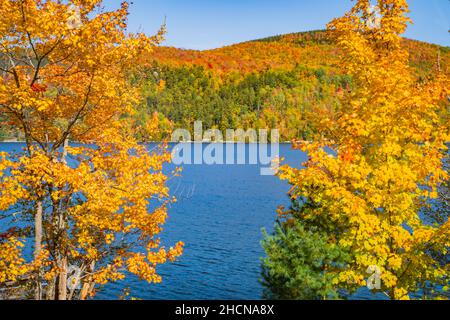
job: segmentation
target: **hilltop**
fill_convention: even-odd
[[[280,35],[265,38],[236,44],[216,49],[203,51],[180,49],[172,47],[158,47],[154,53],[154,60],[162,64],[176,67],[185,66],[202,66],[207,70],[211,70],[220,75],[228,75],[235,73],[242,75],[259,72],[270,69],[279,70],[289,70],[300,64],[306,65],[310,68],[316,68],[320,67],[333,70],[338,70],[337,64],[339,60],[339,50],[324,29],[315,31],[303,32]],[[450,48],[405,38],[403,43],[410,53],[411,66],[417,69],[418,76],[426,76],[438,67],[438,59],[442,71],[450,74]]]

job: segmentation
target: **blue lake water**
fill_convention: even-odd
[[[186,245],[183,256],[176,263],[159,266],[158,273],[163,276],[163,283],[150,285],[131,275],[126,280],[108,285],[98,292],[97,299],[117,299],[125,288],[130,288],[132,297],[143,299],[225,299],[240,299],[249,300],[262,298],[262,287],[260,283],[260,260],[264,253],[260,245],[262,238],[262,227],[271,232],[276,216],[276,210],[279,205],[289,206],[290,202],[287,194],[290,186],[273,176],[261,176],[259,165],[184,165],[182,176],[170,180],[171,194],[177,197],[178,201],[169,207],[169,218],[161,235],[163,244],[170,245],[182,240]],[[281,144],[280,155],[289,165],[298,166],[305,161],[305,155],[298,151],[293,150],[289,144]],[[15,152],[20,150],[23,145],[14,143],[0,143],[0,151]],[[375,298],[368,292],[364,289],[355,297],[363,299]],[[173,170],[173,164],[165,170]]]

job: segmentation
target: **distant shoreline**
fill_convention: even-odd
[[[189,144],[206,144],[215,143],[234,144],[271,144],[271,142],[264,143],[256,142],[248,142],[226,141],[186,141],[174,142],[170,141],[166,143],[172,144],[178,144],[182,143]],[[8,140],[0,141],[0,143],[26,143],[26,141],[9,139]],[[156,144],[165,143],[167,142],[165,141],[147,141],[143,142],[138,142],[141,143],[148,143],[146,144],[152,143]],[[292,144],[292,141],[286,141],[284,142],[278,142],[278,144]],[[71,143],[80,143],[75,141],[71,141]]]
[[[227,141],[186,141],[174,142],[170,141],[167,143],[172,144],[186,143],[193,144],[197,143],[204,144],[216,143],[235,144],[273,144],[270,142],[265,143],[255,142],[247,142]],[[10,140],[6,140],[4,141],[0,141],[0,143],[26,143],[25,141],[15,140],[14,141]],[[138,143],[154,143],[156,144],[159,143],[165,143],[165,141],[147,141]],[[278,142],[278,144],[292,144],[292,141],[285,141],[283,142]],[[82,144],[80,143],[75,141],[71,142],[73,143]]]

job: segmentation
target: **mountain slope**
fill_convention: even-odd
[[[338,70],[337,63],[339,59],[337,48],[326,31],[320,31],[303,32],[276,36],[237,44],[217,49],[202,51],[178,49],[171,47],[158,47],[154,54],[154,59],[163,65],[180,66],[201,66],[220,75],[228,75],[235,73],[242,75],[272,69],[290,70],[299,64],[304,64],[311,68],[320,67]],[[425,76],[438,67],[438,59],[442,71],[448,74],[450,73],[450,48],[413,40],[405,39],[404,45],[410,53],[411,64],[417,71],[418,75]]]
[[[340,67],[341,53],[325,31],[313,31],[278,36],[241,43],[217,49],[204,51],[186,50],[168,47],[158,47],[150,58],[151,62],[147,65],[145,94],[147,98],[139,113],[138,118],[142,125],[145,120],[157,119],[168,133],[169,123],[174,127],[192,130],[194,121],[202,121],[205,128],[212,128],[222,130],[239,128],[248,129],[279,129],[282,141],[298,138],[311,139],[317,126],[314,122],[317,113],[335,113],[339,110],[341,98],[352,91],[352,79],[344,74]],[[411,65],[417,74],[419,82],[436,73],[439,68],[446,74],[450,73],[450,48],[405,39],[403,45],[409,50]]]

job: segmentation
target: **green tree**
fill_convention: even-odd
[[[321,300],[343,298],[342,293],[333,286],[333,273],[327,272],[331,269],[335,270],[345,267],[346,263],[350,258],[350,254],[342,250],[335,244],[328,241],[333,226],[327,222],[318,220],[313,223],[299,218],[312,209],[315,205],[309,202],[301,202],[294,200],[290,210],[282,213],[282,217],[277,221],[273,234],[269,236],[265,230],[262,245],[267,255],[262,261],[262,282],[265,288],[264,297],[270,299],[295,300]]]

